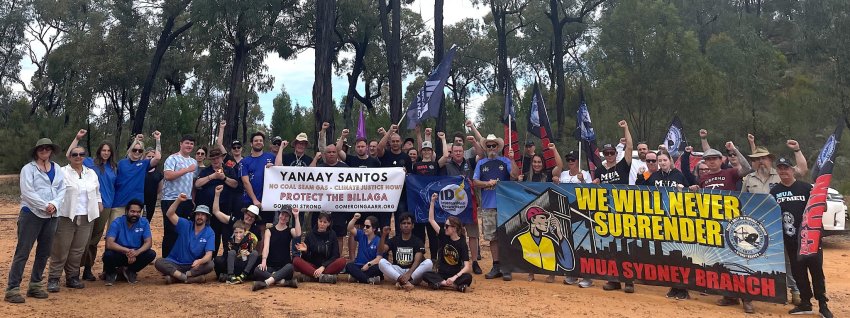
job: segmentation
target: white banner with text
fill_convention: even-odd
[[[273,166],[265,170],[262,203],[262,211],[275,211],[288,204],[302,211],[356,212],[394,212],[397,208],[405,178],[404,168],[341,168]]]

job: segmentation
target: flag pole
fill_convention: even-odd
[[[580,171],[581,169],[581,158],[582,150],[581,141],[578,141],[578,153],[577,164],[579,168]]]
[[[401,117],[399,121],[396,125],[400,127],[401,122],[403,121],[406,116],[406,113],[408,112],[404,112],[402,117]]]
[[[524,151],[525,145],[527,143],[528,135],[528,130],[526,129],[523,145],[520,147],[520,151]],[[530,168],[529,166],[527,171],[530,173],[532,172],[531,167]],[[521,157],[523,160],[524,162],[524,158],[525,154],[523,153]],[[527,169],[525,168],[527,167],[523,167],[523,170]],[[541,147],[542,148],[543,148],[542,144]],[[545,160],[544,163],[545,165]]]
[[[508,143],[509,149],[513,150],[512,145],[512,117],[509,111],[508,113]],[[510,159],[515,161],[515,155],[514,153],[514,157],[510,158]],[[509,150],[508,155],[510,152]]]

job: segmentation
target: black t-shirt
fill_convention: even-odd
[[[383,156],[379,158],[382,167],[402,167],[408,170],[408,166],[411,162],[410,157],[406,153],[402,152],[398,154],[393,154],[390,150],[386,150]]]
[[[334,165],[330,165],[326,164],[323,160],[319,162],[318,162],[316,166],[319,167],[348,167],[348,166],[345,162],[341,161],[336,161],[338,162]]]
[[[294,166],[307,167],[312,163],[313,158],[306,154],[306,153],[299,158],[294,152],[292,153],[287,153],[282,156],[282,162],[283,166]]]
[[[796,243],[797,236],[800,228],[802,217],[812,189],[812,185],[801,181],[796,181],[790,186],[786,186],[781,183],[777,184],[771,189],[770,194],[774,196],[782,211],[783,227],[784,238],[787,240],[791,239]]]
[[[234,170],[237,181],[237,187],[230,192],[233,198],[238,198],[235,200],[240,200],[244,192],[244,186],[241,179],[241,167],[240,162],[237,162],[233,156],[228,153],[225,157],[223,164],[224,167],[230,168]]]
[[[216,186],[220,185],[224,185],[224,190],[220,199],[220,200],[228,202],[220,202],[220,207],[225,207],[229,206],[229,200],[231,191],[235,191],[235,188],[231,188],[230,186],[226,185],[225,180],[211,179],[205,185],[198,189],[195,195],[196,196],[195,200],[196,204],[211,207],[214,199]],[[233,179],[239,181],[234,170],[223,165],[222,168],[223,172],[227,178]],[[198,178],[203,178],[213,174],[215,172],[211,165],[202,169],[199,174]],[[231,213],[234,211],[226,211],[226,213]],[[237,182],[238,184],[242,182]]]
[[[291,262],[290,246],[292,239],[291,229],[287,228],[281,231],[274,227],[269,228],[270,233],[269,246],[269,253],[266,261],[268,267],[280,268]]]
[[[419,161],[412,164],[411,171],[412,174],[424,176],[437,176],[439,171],[439,163],[432,161],[427,162]]]
[[[365,159],[361,159],[356,155],[348,155],[346,158],[345,163],[350,167],[368,168],[381,167],[381,163],[376,157],[369,156]]]
[[[407,269],[411,267],[414,261],[416,253],[422,253],[424,258],[425,248],[423,242],[413,234],[409,240],[403,240],[401,235],[397,235],[387,242],[389,250],[393,255],[393,264],[405,269]]]
[[[460,165],[453,160],[449,160],[444,167],[444,175],[451,176],[463,176],[472,179],[475,166],[475,160],[468,158],[464,158]]]
[[[441,229],[438,237],[439,241],[438,260],[438,268],[439,274],[448,276],[457,274],[463,269],[465,261],[469,261],[469,250],[466,242],[466,238],[462,236],[456,241],[452,241],[450,237],[445,234],[445,229]]]
[[[160,181],[164,178],[163,172],[156,168],[154,168],[153,171],[148,171],[145,177],[144,192],[144,197],[149,201],[154,202],[156,201],[158,189]]]
[[[615,166],[610,169],[606,169],[604,165],[600,165],[600,166],[596,168],[595,173],[596,177],[600,179],[600,183],[607,184],[629,184],[630,165],[624,158],[619,161]]]
[[[552,169],[545,169],[540,172],[541,173],[527,172],[530,173],[524,176],[525,180],[522,181],[537,182],[551,182],[552,173]]]

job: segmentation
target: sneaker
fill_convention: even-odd
[[[462,293],[465,293],[467,291],[468,287],[467,285],[460,285],[456,287],[456,290]]]
[[[125,269],[124,274],[125,277],[128,283],[132,284],[136,284],[138,282],[137,277],[137,273],[127,269]]]
[[[434,290],[439,290],[441,288],[441,284],[439,283],[428,283],[429,287]]]
[[[674,298],[677,296],[678,292],[679,291],[675,288],[670,288],[668,292],[666,293],[665,297],[668,298]]]
[[[822,318],[832,318],[834,317],[832,313],[829,309],[826,301],[820,301],[819,304],[819,312]]]
[[[11,291],[7,291],[4,298],[4,301],[11,303],[17,304],[21,303],[25,303],[25,298],[20,294],[19,289],[16,289]]]
[[[570,285],[574,285],[578,283],[579,283],[579,278],[575,277],[568,277],[570,276],[564,278],[564,284]]]
[[[57,278],[50,278],[48,279],[47,290],[48,292],[55,293],[60,291],[60,280]]]
[[[635,288],[633,283],[626,283],[625,285],[624,292],[627,293],[633,293],[635,292]]]
[[[788,311],[789,314],[794,315],[801,315],[805,314],[806,315],[810,314],[814,314],[814,312],[811,305],[798,305]]]
[[[381,278],[377,276],[373,277],[370,277],[368,280],[368,284],[375,285],[379,285],[381,282]]]
[[[792,296],[791,303],[796,306],[800,305],[801,304],[801,300],[800,293],[798,292],[792,292]]]
[[[512,279],[512,273],[508,272],[504,273],[502,273],[502,277],[504,281],[511,281]]]
[[[358,283],[357,279],[354,277],[350,275],[348,277],[348,282],[351,283]]]
[[[264,281],[256,281],[253,283],[252,290],[252,291],[256,291],[267,288],[268,286],[266,282]]]
[[[715,303],[719,306],[728,306],[737,305],[740,303],[738,299],[737,298],[733,298],[727,297],[724,296]]]
[[[606,282],[603,286],[603,290],[607,291],[618,290],[622,288],[621,284],[618,282]]]
[[[227,284],[240,284],[242,283],[244,279],[244,275],[242,274],[234,276],[232,276],[227,282]]]
[[[113,286],[117,279],[117,275],[116,273],[108,274],[109,273],[105,274],[105,285],[108,286]]]
[[[527,282],[528,281],[530,282],[535,280],[535,275],[533,273],[529,273],[527,278]]]
[[[545,281],[547,282],[545,283],[553,283],[555,279],[555,276],[553,275],[548,275]]]
[[[82,278],[83,280],[90,281],[94,281],[98,280],[96,278],[89,267],[85,267],[83,271]]]
[[[751,300],[744,300],[743,302],[743,306],[744,312],[748,314],[752,314],[755,313],[754,307]]]
[[[66,276],[66,282],[65,286],[69,288],[80,289],[86,288],[85,287],[85,286],[78,277],[67,278]]]
[[[226,283],[231,277],[232,276],[224,273],[220,274],[219,273],[218,280],[221,283]]]
[[[336,284],[337,282],[337,275],[323,274],[319,276],[319,282],[321,283]]]
[[[284,287],[297,288],[298,288],[298,283],[296,279],[292,279],[288,280],[284,280],[283,285]]]
[[[472,263],[472,267],[473,273],[477,275],[481,275],[483,272],[477,261],[473,261]]]
[[[167,285],[171,285],[170,284],[174,283],[175,278],[171,275],[165,275],[164,277],[166,286]]]
[[[687,290],[681,289],[683,290],[679,290],[679,292],[675,295],[675,299],[678,300],[685,300],[690,299],[689,293]]]
[[[48,293],[39,287],[37,288],[30,287],[27,292],[27,297],[30,297],[38,299],[46,299],[49,297]]]
[[[593,286],[593,280],[589,279],[584,279],[579,282],[579,287],[582,288],[588,288]]]
[[[404,285],[400,286],[405,290],[407,291],[411,291],[416,287],[412,283],[408,281]]]
[[[500,265],[498,264],[494,264],[490,271],[486,274],[485,275],[485,279],[492,279],[504,276],[500,269]]]

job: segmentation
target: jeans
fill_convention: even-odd
[[[434,263],[429,259],[423,260],[417,268],[413,269],[414,268],[406,269],[402,268],[397,265],[393,265],[385,259],[381,259],[378,265],[380,270],[388,281],[397,282],[400,276],[408,271],[413,270],[410,282],[417,286],[422,280],[422,278],[425,273],[431,271]]]
[[[363,265],[359,265],[352,262],[345,265],[347,273],[361,283],[368,283],[368,279],[372,277],[380,276],[381,272],[378,266],[375,265],[368,267],[366,271],[361,270]]]
[[[57,280],[61,277],[64,269],[66,279],[73,278],[79,278],[81,260],[91,235],[92,229],[94,222],[89,222],[86,215],[75,216],[73,220],[66,217],[59,217],[50,255],[50,261],[48,275],[49,279],[53,279]]]
[[[443,281],[455,275],[453,274],[441,274],[434,272],[426,272],[423,276],[423,280],[425,280],[428,284],[433,285],[439,284]],[[463,285],[470,286],[472,281],[472,277],[469,273],[464,273],[459,276],[454,282],[455,287]]]
[[[285,265],[282,267],[268,267],[265,271],[258,269],[254,269],[254,279],[257,281],[263,281],[269,278],[273,278],[275,283],[285,280],[292,280],[294,272],[294,268],[291,263]]]
[[[104,272],[108,274],[113,274],[117,273],[117,267],[125,267],[129,270],[137,273],[150,264],[156,257],[156,252],[149,249],[138,255],[137,255],[135,263],[129,264],[126,254],[121,253],[111,250],[107,250],[104,252],[102,257]]]
[[[211,272],[212,272],[214,267],[213,262],[208,262],[201,264],[198,268],[192,269],[190,264],[185,265],[177,264],[165,258],[160,258],[154,264],[156,269],[162,274],[171,276],[175,271],[179,271],[185,273],[189,277],[202,276]]]
[[[22,210],[19,215],[17,226],[17,240],[18,240],[10,269],[7,286],[7,291],[19,288],[21,282],[24,269],[34,244],[37,244],[35,257],[30,278],[30,287],[39,286],[43,278],[43,272],[46,266],[52,248],[53,238],[58,222],[58,218],[48,218],[44,219],[37,216],[31,212]]]
[[[161,206],[163,213],[163,219],[164,229],[162,245],[162,257],[168,257],[177,239],[177,234],[175,229],[175,225],[171,223],[165,214],[173,203],[176,202],[173,200],[161,200]],[[178,207],[176,213],[179,217],[188,219],[194,211],[194,202],[188,200],[181,203]]]

